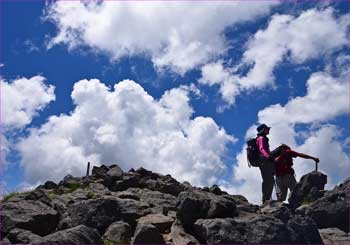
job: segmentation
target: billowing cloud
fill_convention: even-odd
[[[21,154],[25,178],[28,183],[34,183],[39,180],[43,181],[49,179],[58,180],[68,173],[79,176],[84,174],[87,162],[109,164],[116,163],[126,170],[132,167],[136,168],[141,166],[165,174],[169,173],[181,181],[187,180],[196,185],[209,185],[215,183],[218,177],[225,173],[226,167],[222,159],[226,151],[227,144],[235,142],[235,138],[229,135],[210,118],[206,117],[192,117],[193,110],[189,103],[189,94],[193,87],[183,87],[175,88],[165,92],[159,100],[155,100],[138,84],[130,80],[125,80],[118,83],[111,89],[96,79],[82,80],[76,83],[72,92],[72,98],[76,108],[68,115],[53,116],[39,128],[32,128],[28,137],[22,139],[18,146],[18,150]]]
[[[14,130],[21,130],[27,125],[31,123],[32,119],[51,102],[55,100],[54,90],[54,86],[45,84],[45,78],[41,76],[36,76],[29,78],[19,78],[13,81],[9,82],[1,80],[1,131],[1,158],[2,164],[7,164],[6,157],[10,153],[13,141],[11,134]]]
[[[341,129],[334,125],[326,123],[337,116],[349,114],[348,82],[342,78],[335,78],[324,72],[319,72],[311,75],[307,82],[307,94],[302,97],[296,97],[290,100],[287,104],[283,105],[278,104],[267,107],[258,113],[258,119],[259,123],[265,123],[272,127],[269,137],[271,149],[273,149],[282,143],[288,144],[292,149],[320,158],[319,170],[328,175],[328,183],[327,188],[331,188],[346,177],[350,171],[349,157],[346,153],[347,146],[341,139]],[[222,182],[223,187],[232,192],[238,193],[242,193],[248,197],[251,202],[260,203],[260,196],[256,193],[256,188],[261,188],[261,178],[259,169],[248,167],[244,148],[236,157],[237,164],[233,168],[233,184],[228,182]],[[294,166],[298,179],[303,175],[314,170],[316,166],[312,160],[296,158]],[[252,125],[246,133],[247,138],[256,136],[256,125]],[[306,130],[297,130],[296,125],[306,125]]]
[[[223,33],[225,28],[240,22],[249,21],[268,13],[272,6],[279,2],[258,2],[252,3],[219,1],[211,2],[129,2],[125,1],[81,2],[57,2],[49,5],[47,9],[46,18],[54,23],[58,29],[57,35],[50,41],[49,46],[61,43],[66,44],[71,48],[84,45],[107,54],[113,59],[117,59],[123,56],[136,55],[148,55],[158,69],[169,68],[178,73],[182,74],[223,54],[227,50],[228,46]]]
[[[350,16],[349,14],[338,17],[335,17],[333,8],[328,8],[323,10],[311,9],[303,12],[297,17],[289,15],[273,15],[266,29],[260,30],[248,41],[246,50],[239,65],[233,68],[224,68],[222,62],[208,64],[202,68],[202,77],[199,82],[203,84],[207,84],[211,86],[215,84],[220,85],[220,92],[224,101],[231,105],[235,102],[235,97],[242,91],[253,89],[259,89],[269,86],[274,85],[275,78],[273,72],[275,67],[284,60],[299,64],[311,59],[323,57],[343,48],[349,45],[349,31]],[[246,66],[252,66],[244,76],[237,74],[237,70]]]
[[[55,100],[54,90],[54,86],[45,84],[45,78],[41,76],[35,76],[29,79],[25,78],[20,78],[10,82],[1,81],[1,104],[2,108],[1,113],[1,118],[2,126],[6,128],[21,128],[30,123],[35,115],[36,116],[38,112],[45,108],[50,102]]]

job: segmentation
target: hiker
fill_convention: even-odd
[[[262,178],[263,179],[262,184],[262,203],[264,204],[266,201],[271,199],[272,192],[274,184],[274,172],[275,168],[274,163],[274,159],[273,155],[270,151],[269,144],[269,140],[267,136],[269,134],[270,128],[266,124],[262,124],[257,127],[257,134],[256,143],[258,147],[260,155],[259,158],[260,166],[259,166]]]
[[[297,182],[295,178],[294,171],[292,167],[293,163],[293,158],[300,157],[306,159],[311,159],[318,163],[319,159],[315,157],[301,153],[295,152],[288,146],[284,144],[281,147],[281,151],[279,156],[275,158],[275,166],[276,182],[277,186],[276,191],[278,201],[282,202],[286,200],[288,189],[292,191]]]

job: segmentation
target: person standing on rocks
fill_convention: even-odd
[[[293,158],[300,157],[306,159],[311,159],[318,163],[319,159],[315,157],[306,154],[293,151],[289,146],[284,144],[281,146],[281,151],[279,156],[275,158],[275,166],[276,182],[277,186],[276,190],[278,201],[282,202],[286,200],[288,189],[291,191],[293,190],[297,182],[295,178],[294,171],[292,167],[293,163]]]
[[[266,201],[271,199],[274,183],[275,183],[274,178],[274,172],[275,170],[273,153],[270,152],[269,143],[269,138],[266,136],[269,134],[270,128],[266,124],[262,124],[257,127],[257,136],[256,141],[260,154],[259,163],[260,161],[260,166],[259,166],[262,178],[262,201],[263,205]]]

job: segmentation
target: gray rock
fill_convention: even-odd
[[[292,215],[291,211],[287,208],[285,204],[282,203],[277,201],[267,201],[260,210],[261,213],[275,217],[281,220],[285,223],[287,222]]]
[[[154,226],[150,224],[138,224],[136,228],[133,239],[132,240],[132,244],[165,244],[165,242],[161,234],[158,229]]]
[[[192,244],[200,244],[200,243],[195,237],[188,233],[186,233],[183,227],[175,222],[174,222],[172,226],[171,227],[170,237],[174,245],[175,244],[185,244],[183,245]]]
[[[92,171],[92,176],[96,178],[103,178],[109,169],[107,166],[103,165],[99,166],[100,167],[96,166],[93,166]]]
[[[236,208],[238,213],[245,212],[252,213],[256,213],[259,209],[259,207],[260,206],[249,203],[247,199],[244,196],[240,195],[229,195],[225,194],[221,196],[223,197],[234,202],[236,204]]]
[[[11,244],[10,240],[6,237],[4,238],[0,241],[0,244]]]
[[[348,234],[341,230],[337,228],[328,228],[324,229],[319,229],[319,232],[323,241],[324,244],[350,244],[350,237]]]
[[[299,212],[312,218],[316,223],[319,228],[329,228],[336,227],[348,233],[349,231],[349,221],[350,199],[350,178],[347,178],[343,183],[336,187],[332,190],[325,193],[323,197],[319,199],[307,206],[302,210],[298,210]]]
[[[131,239],[132,235],[131,232],[131,228],[129,224],[121,221],[117,221],[119,222],[112,223],[108,228],[104,234],[103,237],[104,240],[106,240],[111,243],[116,244],[130,244]]]
[[[323,243],[317,228],[316,224],[310,217],[300,216],[297,215],[295,216],[289,220],[287,224],[289,229],[292,231],[292,235],[293,243],[300,244],[321,244]]]
[[[10,242],[16,244],[22,243],[26,244],[31,243],[36,240],[41,239],[41,237],[37,235],[32,233],[31,231],[17,228],[15,228],[9,232],[8,236],[7,236]]]
[[[324,189],[324,187],[327,182],[327,176],[324,174],[320,172],[311,172],[311,173],[304,175],[297,184],[294,188],[288,201],[292,210],[293,211],[305,202],[310,202],[315,201],[318,196],[320,196],[316,193],[321,193]]]
[[[94,229],[87,227],[83,225],[81,225],[68,229],[60,231],[54,233],[33,241],[33,243],[52,244],[103,244],[103,242],[101,238],[96,229]]]
[[[7,202],[2,204],[1,218],[2,226],[2,237],[6,236],[11,229],[18,228],[25,229],[42,236],[50,233],[56,229],[59,220],[59,216],[57,211],[39,201],[28,200],[24,200],[20,202]]]
[[[179,194],[177,201],[177,217],[181,222],[186,229],[190,229],[192,224],[198,219],[209,218],[216,218],[233,217],[237,215],[236,210],[236,206],[234,202],[225,198],[221,196],[216,195],[212,193],[194,190],[190,191],[185,191]]]
[[[81,224],[85,225],[89,227],[96,228],[100,234],[103,234],[109,225],[116,221],[122,220],[132,225],[136,225],[136,219],[137,219],[145,214],[145,210],[148,206],[144,206],[139,202],[134,200],[128,199],[121,199],[114,197],[104,197],[78,202],[68,207],[67,211],[71,220],[71,227]]]
[[[45,204],[51,207],[52,206],[51,201],[51,200],[47,195],[45,191],[41,189],[35,189],[26,195],[24,199],[27,200],[40,201]]]
[[[136,188],[139,186],[139,182],[141,178],[140,174],[139,174],[135,172],[129,172],[124,174],[121,180],[117,180],[111,183],[110,187],[109,185],[109,190],[112,191],[116,192],[119,191],[124,191],[128,189],[129,188]]]
[[[289,231],[284,223],[278,219],[272,217],[261,215],[256,215],[256,217],[251,219],[224,218],[208,219],[200,219],[195,222],[194,227],[194,235],[198,238],[201,243],[216,244],[233,244],[238,243],[271,244],[275,243],[279,244],[292,243],[293,241]]]
[[[214,185],[210,187],[209,190],[211,193],[218,195],[227,194],[227,193],[222,191],[217,185]]]
[[[109,186],[115,181],[121,179],[123,175],[123,171],[119,166],[115,165],[112,165],[114,166],[110,168],[101,178],[105,179],[104,180],[104,184],[105,186]]]
[[[48,189],[53,189],[57,188],[57,184],[52,181],[46,181],[43,186],[43,188]]]
[[[154,214],[149,214],[138,219],[138,224],[151,224],[158,228],[158,230],[162,233],[166,233],[167,230],[170,230],[170,228],[172,224],[174,221],[175,220],[171,218],[160,213],[156,213]]]

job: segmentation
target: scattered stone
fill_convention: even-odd
[[[158,230],[162,233],[166,233],[166,231],[170,231],[170,228],[172,224],[174,221],[175,220],[171,218],[160,213],[155,213],[157,214],[149,214],[138,219],[138,224],[151,224],[158,228]]]
[[[186,233],[183,227],[175,222],[174,222],[172,226],[171,225],[170,239],[172,240],[173,244],[181,244],[185,245],[192,244],[200,244],[200,243],[195,237],[188,233]]]
[[[267,201],[263,206],[260,211],[263,214],[269,215],[277,218],[281,220],[285,223],[287,222],[292,215],[290,210],[286,206],[284,203],[276,201]]]
[[[324,229],[319,229],[319,232],[323,241],[324,244],[350,244],[350,237],[348,234],[341,230],[337,228],[328,228]]]
[[[132,244],[165,244],[165,242],[161,234],[157,228],[153,225],[151,224],[138,224],[135,231],[134,236],[132,240]]]
[[[108,227],[106,231],[102,237],[105,241],[106,240],[111,243],[116,244],[130,244],[131,239],[132,235],[131,232],[131,228],[129,224],[125,222],[119,221],[114,223],[113,223]]]
[[[35,189],[26,195],[24,199],[27,200],[39,201],[51,207],[52,206],[51,201],[51,200],[47,195],[45,191],[41,189]]]

